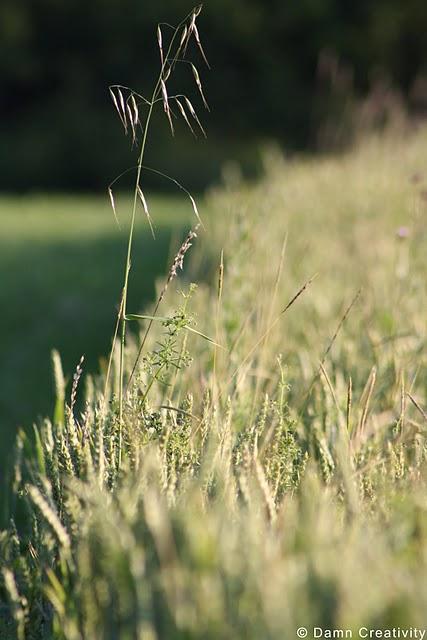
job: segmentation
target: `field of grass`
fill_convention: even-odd
[[[54,393],[50,353],[53,348],[58,349],[63,357],[65,371],[70,375],[83,353],[90,371],[99,368],[98,359],[107,355],[115,320],[116,308],[120,296],[130,198],[125,196],[117,198],[118,213],[122,221],[121,230],[116,225],[107,194],[97,197],[46,196],[4,197],[0,199],[0,218],[2,230],[0,241],[0,270],[1,276],[0,299],[0,425],[2,441],[12,443],[18,425],[30,426],[37,417],[52,414]],[[164,272],[172,241],[178,242],[191,216],[191,209],[183,199],[157,196],[148,201],[156,221],[157,241],[153,242],[148,225],[142,212],[137,229],[135,262],[136,282],[130,293],[134,307],[141,309],[153,297],[155,279]]]
[[[141,337],[128,340],[125,353],[125,395],[121,420],[119,408],[120,369],[118,348],[114,351],[112,375],[89,375],[89,366],[66,387],[57,359],[55,419],[40,422],[34,437],[21,435],[17,448],[8,528],[0,534],[2,576],[0,638],[74,640],[294,638],[300,626],[313,638],[314,630],[348,630],[358,639],[361,628],[388,638],[394,630],[425,630],[427,603],[427,513],[426,482],[427,436],[426,267],[427,243],[427,128],[406,137],[369,138],[346,155],[288,161],[272,152],[265,158],[266,176],[257,186],[232,181],[209,195],[205,223],[184,261],[184,279],[172,278],[129,384]],[[89,221],[83,213],[66,239],[67,247],[82,247],[73,265],[73,277],[60,288],[71,310],[84,285],[105,291],[106,308],[116,299],[123,255],[108,214]],[[106,318],[95,309],[71,325],[74,361]],[[41,236],[38,247],[48,266],[52,300],[57,260],[64,256],[64,243],[53,252]],[[42,302],[23,305],[22,322],[46,322],[49,314]],[[128,314],[138,313],[138,290],[128,304]],[[141,282],[153,280],[147,261]],[[90,334],[84,329],[92,312],[96,317]],[[200,284],[195,290],[187,285],[188,274]],[[133,321],[143,333],[148,320]],[[102,253],[104,269],[93,270]],[[107,355],[108,340],[98,346]],[[84,397],[83,413],[75,406]],[[18,332],[7,343],[20,342]],[[19,365],[8,376],[19,376]],[[18,296],[11,282],[9,295]]]

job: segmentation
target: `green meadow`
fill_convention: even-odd
[[[107,193],[99,196],[57,196],[31,195],[0,198],[0,218],[2,231],[0,237],[0,354],[0,424],[2,441],[9,444],[2,449],[2,454],[12,445],[17,425],[28,427],[41,416],[50,415],[53,409],[54,393],[50,350],[57,349],[63,357],[65,371],[70,375],[84,353],[88,370],[99,370],[99,360],[105,357],[109,348],[121,291],[130,196],[117,196],[117,212],[121,228],[117,226]],[[136,276],[130,295],[135,308],[140,309],[154,296],[155,280],[164,272],[173,243],[177,244],[187,228],[192,209],[183,199],[164,196],[154,196],[148,200],[155,222],[156,242],[152,237],[142,209],[138,220],[134,261]]]

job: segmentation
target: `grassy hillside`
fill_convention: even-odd
[[[114,351],[112,374],[108,380],[77,370],[72,388],[64,386],[60,363],[56,360],[57,403],[54,420],[40,423],[34,438],[20,436],[12,491],[10,528],[1,534],[3,597],[1,635],[8,638],[102,639],[207,638],[294,638],[300,626],[313,638],[313,628],[350,630],[357,638],[361,627],[374,630],[421,628],[425,625],[427,550],[426,459],[427,401],[426,306],[427,205],[425,165],[427,129],[407,139],[393,137],[371,138],[345,156],[287,161],[272,153],[266,157],[266,178],[254,187],[233,181],[209,197],[210,214],[184,260],[184,271],[196,280],[209,263],[216,265],[207,281],[194,290],[169,272],[169,285],[137,361],[137,352],[149,320],[133,320],[142,336],[127,343],[124,361],[126,390],[121,421],[118,413],[119,349]],[[129,322],[137,309],[128,305]],[[85,397],[83,413],[75,404]]]

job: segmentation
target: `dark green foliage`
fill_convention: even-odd
[[[199,146],[179,135],[180,151],[171,156],[165,152],[169,133],[157,134],[149,162],[197,188],[217,177],[223,160],[236,156],[253,170],[257,163],[253,156],[254,142],[275,138],[292,148],[315,144],[318,130],[325,118],[339,120],[345,117],[353,90],[347,66],[354,70],[355,94],[364,94],[383,80],[402,89],[419,111],[426,107],[421,82],[414,92],[414,80],[427,72],[427,47],[424,35],[427,29],[427,10],[424,0],[391,0],[347,2],[336,0],[306,0],[295,3],[255,0],[210,0],[204,4],[203,27],[207,52],[216,73],[203,76],[212,110],[207,120],[211,142]],[[159,56],[153,34],[157,21],[178,22],[193,5],[185,0],[152,2],[101,0],[89,4],[80,0],[18,2],[3,0],[0,11],[0,72],[2,79],[0,141],[3,152],[0,165],[0,188],[9,190],[31,188],[103,188],[130,163],[127,143],[114,117],[105,88],[118,81],[142,92],[151,84]],[[345,67],[335,70],[334,51]],[[165,184],[156,182],[156,187],[167,188]]]

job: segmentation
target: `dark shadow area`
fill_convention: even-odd
[[[85,355],[85,370],[91,372],[99,370],[99,358],[108,355],[116,318],[116,311],[122,285],[122,272],[126,249],[122,236],[99,238],[93,241],[82,240],[78,242],[3,247],[0,259],[0,269],[2,284],[0,291],[1,326],[0,341],[0,404],[2,451],[0,462],[4,462],[12,448],[17,425],[29,426],[39,417],[53,414],[54,393],[50,351],[55,348],[61,353],[65,375],[71,376],[81,356]],[[129,297],[129,308],[137,312],[153,298],[156,278],[165,273],[172,235],[178,233],[176,229],[159,228],[155,242],[147,242],[146,234],[138,233],[135,239],[135,253]]]
[[[396,104],[416,117],[427,114],[427,3],[423,0],[300,1],[287,3],[282,0],[211,0],[205,3],[198,23],[200,36],[212,68],[209,72],[193,40],[189,52],[197,64],[211,112],[205,112],[187,65],[168,88],[168,92],[188,92],[209,135],[206,142],[194,141],[183,122],[177,126],[177,138],[172,147],[167,122],[159,105],[163,122],[149,146],[149,162],[197,190],[217,179],[222,163],[233,158],[253,173],[257,169],[256,150],[267,141],[278,141],[287,151],[311,149],[350,141],[354,109],[370,95],[375,99],[368,104],[368,123],[382,124]],[[129,136],[126,140],[107,89],[117,82],[149,97],[159,69],[160,59],[156,38],[157,22],[177,25],[196,4],[193,0],[124,1],[34,0],[26,3],[2,0],[0,7],[0,76],[3,80],[0,98],[0,189],[7,190],[99,190],[125,168],[132,165]],[[167,41],[172,31],[164,24],[162,40]]]

